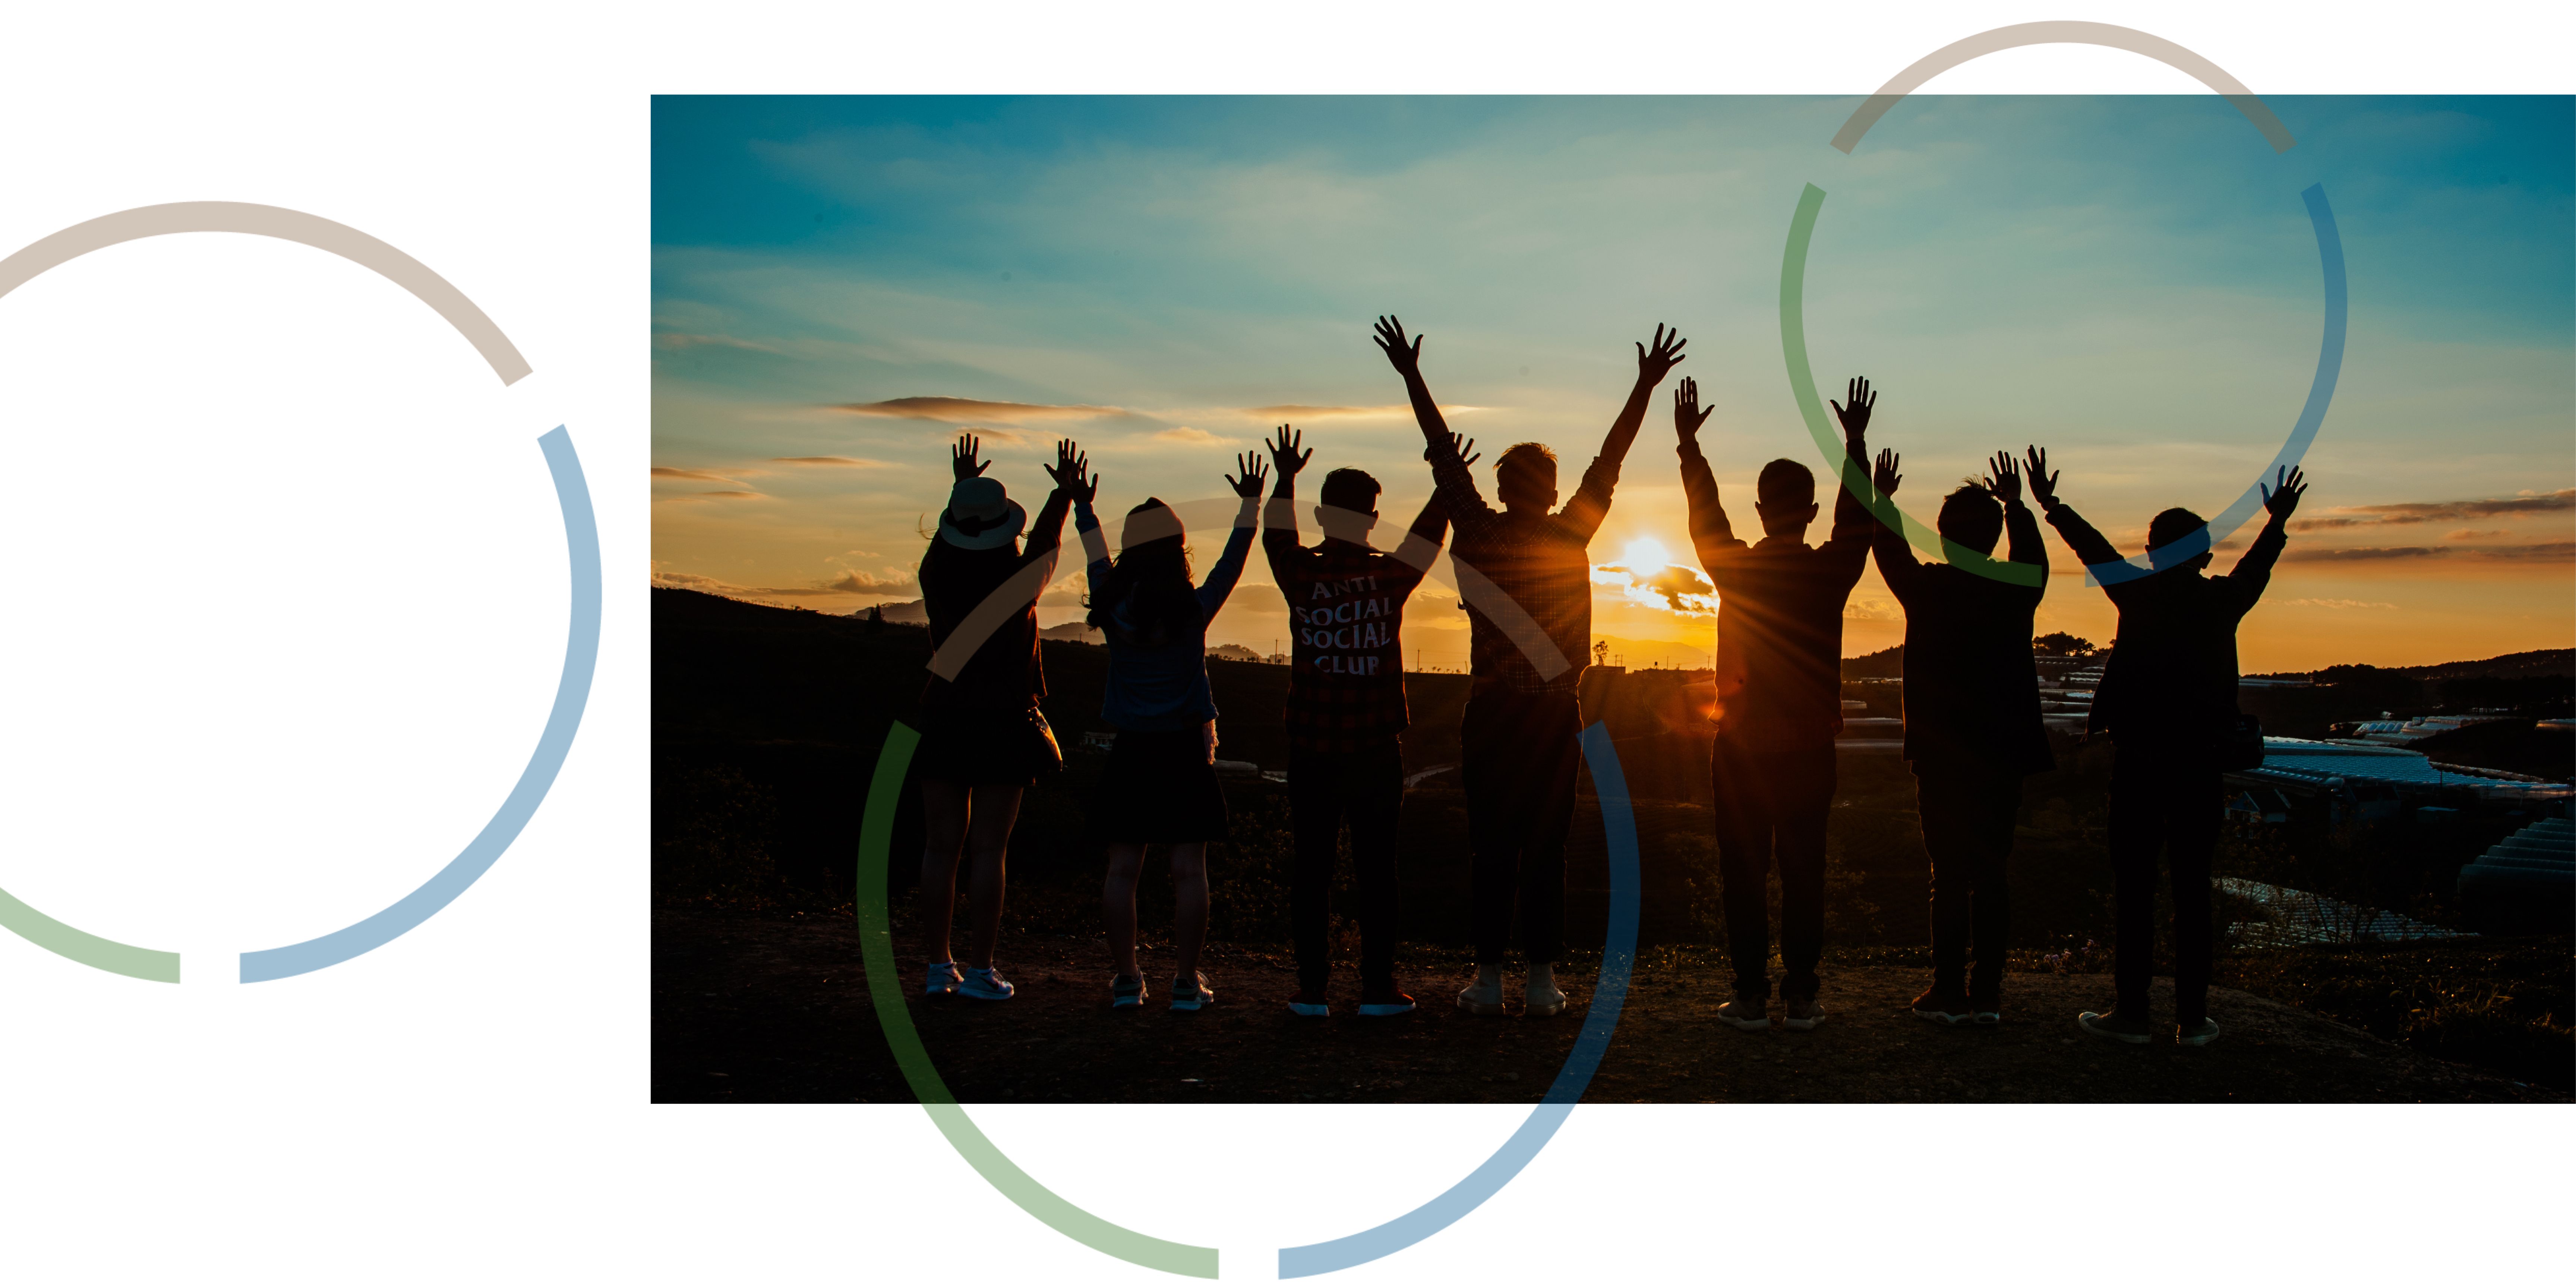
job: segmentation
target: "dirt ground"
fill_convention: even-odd
[[[2015,973],[2006,978],[2001,1026],[1943,1028],[1910,1017],[1906,1005],[1926,982],[1920,969],[1827,959],[1822,1001],[1830,1018],[1813,1032],[1740,1033],[1713,1020],[1730,976],[1718,957],[1701,951],[1649,962],[1636,972],[1613,1043],[1585,1096],[1592,1102],[2363,1102],[2564,1101],[2559,1093],[2412,1054],[2361,1031],[2249,993],[2214,989],[2210,1009],[2225,1035],[2206,1049],[2172,1044],[2169,979],[2156,983],[2159,1040],[2145,1048],[2113,1045],[2078,1032],[2072,1018],[2109,1000],[2109,976]],[[1284,1009],[1295,980],[1286,954],[1212,948],[1203,964],[1220,1000],[1191,1015],[1161,1005],[1172,965],[1167,950],[1144,955],[1155,998],[1142,1010],[1109,1011],[1105,959],[1096,939],[1018,938],[1006,944],[1001,964],[1019,994],[1003,1004],[919,997],[920,959],[898,955],[915,1024],[953,1094],[962,1102],[1535,1102],[1555,1077],[1580,1027],[1598,962],[1569,961],[1558,978],[1576,1005],[1557,1018],[1473,1017],[1454,1010],[1454,993],[1473,978],[1464,955],[1412,952],[1398,969],[1419,1010],[1390,1020],[1351,1016],[1358,981],[1344,968],[1333,983],[1334,1016],[1302,1020]],[[653,1097],[655,1102],[910,1102],[872,1010],[850,917],[769,919],[664,913],[655,922]]]

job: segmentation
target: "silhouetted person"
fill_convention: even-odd
[[[952,680],[931,676],[922,698],[924,730],[913,762],[924,805],[926,840],[919,895],[929,961],[924,992],[1004,1001],[1015,991],[992,962],[1004,898],[1005,851],[1024,789],[1061,766],[1060,752],[1038,705],[1046,692],[1035,609],[1046,576],[1034,566],[1054,556],[1069,502],[1087,501],[1097,481],[1084,481],[1086,462],[1070,441],[1059,442],[1057,464],[1047,469],[1056,484],[1022,548],[1018,541],[1026,514],[978,459],[979,441],[963,437],[952,453],[953,491],[917,573],[935,652],[986,599],[1021,581],[1015,612],[977,646]],[[964,971],[951,957],[950,934],[961,850],[971,857],[969,904],[974,934]]]
[[[1325,538],[1312,548],[1300,547],[1293,504],[1295,476],[1313,456],[1284,424],[1269,447],[1278,473],[1262,534],[1264,550],[1290,613],[1294,639],[1284,719],[1290,747],[1288,782],[1295,850],[1291,914],[1300,988],[1287,1005],[1298,1016],[1328,1015],[1330,891],[1343,821],[1348,820],[1362,944],[1359,1015],[1380,1016],[1410,1012],[1415,1004],[1394,982],[1394,950],[1398,932],[1398,824],[1405,783],[1400,737],[1409,722],[1399,636],[1405,603],[1427,571],[1447,529],[1437,503],[1426,503],[1397,553],[1380,552],[1367,545],[1381,485],[1365,471],[1343,467],[1325,475],[1316,514]]]
[[[2181,508],[2168,509],[2151,520],[2146,545],[2156,572],[2103,584],[2119,614],[2117,634],[2087,722],[2089,731],[2109,734],[2115,745],[2108,828],[2115,883],[2115,1004],[2111,1012],[2082,1012],[2077,1022],[2089,1033],[2127,1043],[2148,1042],[2156,862],[2163,850],[2172,885],[2177,1041],[2195,1047],[2216,1039],[2219,1029],[2205,1013],[2213,950],[2210,867],[2222,816],[2220,757],[2238,722],[2236,628],[2260,597],[2285,543],[2285,528],[2306,487],[2301,471],[2285,468],[2263,492],[2268,521],[2229,575],[2204,576],[2212,561],[2200,516]],[[2045,472],[2045,455],[2033,448],[2029,460],[2030,489],[2060,536],[2088,566],[2117,562],[2121,556],[2101,534],[2054,494],[2056,477]]]
[[[1459,1007],[1475,1014],[1503,1014],[1501,967],[1509,945],[1517,883],[1528,1015],[1554,1016],[1567,1006],[1552,971],[1563,941],[1564,845],[1572,818],[1581,733],[1577,689],[1590,641],[1591,591],[1587,545],[1605,518],[1622,462],[1643,422],[1653,390],[1679,361],[1684,340],[1658,325],[1651,348],[1638,344],[1636,382],[1573,499],[1557,513],[1557,460],[1542,444],[1520,443],[1503,454],[1496,466],[1501,513],[1489,508],[1475,488],[1465,444],[1449,430],[1419,371],[1420,337],[1408,340],[1398,320],[1381,318],[1376,340],[1405,382],[1433,469],[1436,501],[1455,528],[1452,551],[1471,624],[1471,691],[1461,724],[1462,766],[1473,852],[1471,913],[1478,965],[1478,981],[1459,995]]]
[[[1166,504],[1152,497],[1129,511],[1118,557],[1109,558],[1087,496],[1075,500],[1076,525],[1086,545],[1090,625],[1102,630],[1110,658],[1101,713],[1118,731],[1091,800],[1089,833],[1108,853],[1102,900],[1113,973],[1110,1004],[1114,1008],[1141,1006],[1147,992],[1136,957],[1136,892],[1147,844],[1166,845],[1174,896],[1176,968],[1170,1009],[1191,1012],[1215,1000],[1209,979],[1197,968],[1211,910],[1206,845],[1228,839],[1228,810],[1213,767],[1217,713],[1205,669],[1206,630],[1240,577],[1254,536],[1263,470],[1257,458],[1238,456],[1241,477],[1227,480],[1243,501],[1222,553],[1203,584],[1194,587],[1183,523]]]
[[[2000,1022],[2000,987],[2010,927],[2008,867],[2024,776],[2054,766],[2043,725],[2031,645],[2035,611],[2046,589],[2046,552],[2036,521],[2023,501],[2020,469],[2008,453],[1997,453],[1987,482],[1967,481],[1944,498],[1935,525],[1946,543],[1986,557],[2009,530],[2008,562],[2038,574],[2028,586],[1982,574],[1954,551],[1952,563],[1922,564],[1900,530],[1879,524],[1872,543],[1882,577],[1906,614],[1903,660],[1904,755],[1917,778],[1919,816],[1930,869],[1933,984],[1911,1005],[1915,1016],[1946,1024]],[[1874,481],[1881,494],[1893,495],[1901,481],[1896,453],[1881,451]],[[1966,965],[1973,945],[1974,972]]]
[[[1674,420],[1693,545],[1720,598],[1715,676],[1718,724],[1711,757],[1718,853],[1735,997],[1718,1009],[1719,1019],[1746,1031],[1769,1028],[1767,877],[1776,856],[1781,890],[1782,1024],[1810,1030],[1826,1016],[1818,1004],[1827,819],[1836,782],[1835,739],[1841,728],[1840,667],[1843,605],[1865,566],[1874,522],[1862,502],[1838,482],[1834,527],[1822,547],[1808,547],[1803,536],[1819,511],[1812,472],[1785,457],[1766,464],[1757,477],[1755,509],[1766,536],[1751,546],[1734,535],[1696,434],[1710,413],[1698,406],[1695,382],[1685,378],[1676,394]],[[1848,470],[1865,471],[1863,437],[1874,400],[1865,380],[1853,380],[1846,405],[1834,404],[1844,426]]]

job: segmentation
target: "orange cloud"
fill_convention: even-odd
[[[2576,510],[2576,487],[2507,498],[2494,498],[2436,503],[2398,503],[2364,506],[2339,507],[2326,516],[2292,521],[2291,528],[2298,531],[2330,530],[2362,526],[2405,525]]]
[[[773,462],[800,465],[870,468],[883,467],[887,463],[868,459],[840,456],[770,457]]]
[[[972,421],[1014,421],[1076,419],[1130,415],[1125,409],[1106,406],[1029,404],[940,396],[913,396],[873,402],[834,404],[830,408],[858,415],[910,419],[929,419],[961,424]]]

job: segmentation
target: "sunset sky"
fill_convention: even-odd
[[[2049,446],[2065,496],[2127,551],[2166,505],[2217,514],[2279,449],[2308,393],[2322,322],[2319,257],[2299,191],[2321,182],[2346,244],[2352,319],[2341,384],[2307,463],[2313,485],[2271,589],[2240,634],[2247,671],[2431,663],[2576,643],[2576,115],[2568,98],[2267,99],[2300,142],[2281,155],[2219,97],[1920,97],[1900,103],[1847,157],[1826,145],[1858,98],[1144,99],[657,99],[654,123],[654,582],[833,612],[919,596],[911,576],[948,486],[947,443],[974,428],[1014,497],[1037,510],[1055,437],[1078,438],[1103,478],[1102,507],[1222,497],[1234,454],[1286,419],[1317,449],[1300,495],[1343,464],[1376,473],[1390,524],[1407,521],[1430,487],[1401,384],[1368,339],[1371,318],[1392,311],[1422,335],[1428,384],[1487,455],[1528,439],[1556,448],[1569,493],[1634,377],[1634,343],[1669,322],[1691,339],[1683,366],[1717,410],[1703,436],[1730,512],[1749,531],[1753,475],[1783,455],[1824,471],[1784,375],[1776,302],[1783,243],[1803,184],[1827,191],[1806,278],[1806,332],[1817,378],[1835,398],[1851,374],[1881,388],[1871,442],[1905,454],[1904,502],[1920,516],[1996,447]],[[1632,665],[1705,663],[1715,624],[1691,566],[1668,405],[1658,398],[1596,542],[1595,629]],[[1269,650],[1287,635],[1285,610],[1258,553],[1209,638]],[[2115,614],[2052,535],[2056,571],[2038,625],[2108,642]],[[1467,635],[1451,589],[1426,585],[1407,618],[1408,662],[1462,666]],[[1850,601],[1847,655],[1897,643],[1903,622],[1873,570]],[[1048,624],[1078,617],[1082,579],[1070,560],[1040,606]],[[1202,569],[1224,538],[1195,533]]]

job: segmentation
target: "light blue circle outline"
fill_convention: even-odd
[[[1328,1242],[1278,1249],[1278,1278],[1285,1279],[1331,1273],[1388,1256],[1430,1237],[1467,1215],[1513,1180],[1550,1141],[1582,1097],[1615,1031],[1632,970],[1641,899],[1639,853],[1633,814],[1622,768],[1605,724],[1597,722],[1583,729],[1582,747],[1604,821],[1610,873],[1609,916],[1602,963],[1583,1028],[1556,1080],[1522,1125],[1491,1156],[1451,1188],[1417,1208],[1379,1226]]]
[[[246,985],[321,970],[382,946],[435,915],[472,885],[514,841],[551,789],[578,730],[594,678],[602,615],[602,572],[596,519],[584,475],[566,428],[561,425],[539,437],[563,515],[571,574],[571,618],[563,668],[554,704],[535,750],[515,786],[487,824],[454,859],[415,890],[378,913],[341,930],[286,947],[240,953],[240,981]]]
[[[2318,245],[2324,281],[2324,328],[2310,393],[2284,445],[2252,485],[2215,518],[2186,535],[2142,555],[2085,567],[2088,586],[2125,582],[2177,566],[2209,550],[2264,508],[2263,491],[2281,469],[2297,467],[2321,426],[2337,384],[2347,338],[2348,292],[2345,263],[2338,228],[2320,182],[2301,191]],[[1821,446],[1830,441],[1806,352],[1803,319],[1805,252],[1825,193],[1813,183],[1807,184],[1795,211],[1784,257],[1781,292],[1783,358],[1801,414]],[[1997,580],[2012,580],[2006,570],[2017,567],[1946,545],[1934,531],[1876,492],[1865,467],[1827,452],[1845,486],[1882,523],[1905,534],[1910,541],[1932,553],[1947,553],[1954,564]]]

